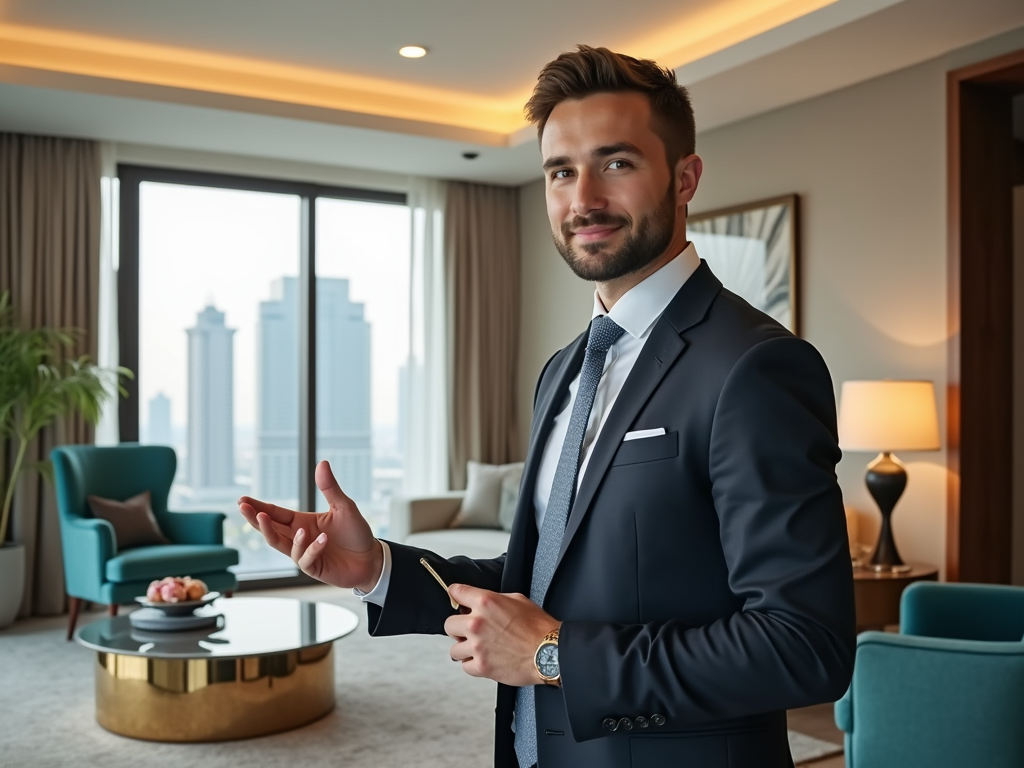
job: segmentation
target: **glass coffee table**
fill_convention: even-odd
[[[359,623],[356,614],[340,606],[284,598],[224,597],[198,610],[197,614],[222,614],[216,627],[197,631],[144,631],[132,626],[128,615],[100,620],[80,628],[74,636],[78,643],[97,652],[95,677],[97,722],[109,731],[134,738],[170,742],[205,742],[248,738],[296,728],[328,714],[335,705],[333,642],[353,631]]]

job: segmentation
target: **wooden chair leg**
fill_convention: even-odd
[[[233,596],[233,591],[226,591],[225,593],[225,597],[228,598],[234,597]]]
[[[69,596],[69,623],[68,628],[67,639],[69,642],[72,638],[81,606],[83,601],[79,598]]]
[[[118,609],[120,607],[116,604],[109,604],[108,610],[109,616],[114,617],[118,616]]]

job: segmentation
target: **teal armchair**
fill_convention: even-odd
[[[70,599],[69,640],[72,635],[83,600],[109,605],[111,615],[116,615],[118,605],[130,602],[137,596],[144,595],[150,581],[167,576],[188,575],[204,580],[211,591],[232,592],[237,586],[237,578],[228,568],[239,563],[238,551],[223,545],[223,514],[218,512],[175,512],[167,510],[168,498],[176,467],[176,455],[171,447],[124,443],[117,446],[61,446],[51,451],[63,552],[66,591]],[[92,516],[85,498],[90,494],[122,501],[148,489],[151,494],[152,510],[169,545],[143,546],[118,551],[112,524]]]
[[[1024,643],[1024,589],[1006,586],[918,582],[905,589],[901,602],[901,634],[865,632],[858,637],[854,673],[849,690],[835,706],[836,724],[844,731],[847,768],[950,768],[974,765],[990,768],[1020,768],[1024,761]]]

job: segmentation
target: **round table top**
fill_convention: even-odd
[[[910,564],[910,570],[901,572],[881,571],[875,571],[867,567],[854,567],[854,576],[855,580],[882,581],[893,581],[926,579],[932,576],[937,576],[939,570],[935,566],[924,564]]]
[[[132,626],[127,615],[99,620],[78,629],[74,638],[83,646],[102,652],[156,658],[234,658],[264,655],[298,650],[334,641],[352,632],[359,625],[356,614],[343,607],[327,603],[306,602],[288,598],[246,597],[222,598],[196,611],[196,615],[221,615],[217,626],[202,630],[182,631],[159,631],[141,630]]]

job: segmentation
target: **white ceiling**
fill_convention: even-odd
[[[0,27],[52,30],[221,54],[367,79],[385,88],[419,88],[423,100],[521,103],[542,64],[579,41],[660,58],[691,90],[701,132],[917,63],[995,34],[1024,26],[1024,2],[1009,0],[842,0],[768,28],[749,23],[759,34],[706,36],[687,48],[673,50],[671,40],[686,38],[682,24],[752,5],[751,0],[631,0],[627,14],[620,0],[519,0],[516,4],[457,0],[289,0],[179,0],[0,0]],[[0,130],[65,135],[504,184],[518,184],[540,176],[532,128],[507,133],[441,119],[415,119],[363,110],[136,81],[132,76],[84,74],[52,64],[5,64],[0,49]],[[407,42],[427,45],[432,52],[422,60],[403,60],[394,51]],[[820,6],[823,0],[755,0],[764,6]],[[461,158],[465,150],[480,153],[475,161]],[[665,29],[680,34],[666,42]]]

